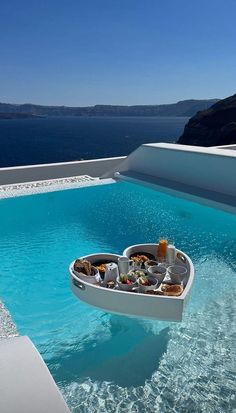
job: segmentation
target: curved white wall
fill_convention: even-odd
[[[115,171],[122,173],[134,172],[139,174],[148,175],[156,178],[156,182],[158,185],[158,179],[163,179],[172,181],[232,196],[236,196],[236,152],[226,149],[206,148],[183,145],[159,143],[161,144],[145,144],[141,146],[124,160]]]

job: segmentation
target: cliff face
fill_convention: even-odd
[[[199,112],[191,118],[185,127],[183,135],[179,139],[177,143],[201,146],[212,146],[234,144],[236,143],[236,94],[218,102],[206,110]]]

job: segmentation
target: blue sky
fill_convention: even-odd
[[[43,0],[9,0],[1,3],[0,22],[0,101],[16,103],[29,102],[43,104],[81,106],[100,104],[149,104],[170,103],[185,99],[196,98],[222,98],[236,93],[236,28],[235,24],[236,8],[236,0],[91,0],[69,0],[65,1]]]

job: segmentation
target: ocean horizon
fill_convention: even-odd
[[[144,143],[161,142],[175,142],[182,133],[189,117],[81,117],[71,116],[69,117],[52,117],[21,119],[14,119],[0,120],[0,167],[4,167],[61,162],[102,158],[127,155]]]

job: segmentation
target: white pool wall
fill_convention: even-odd
[[[98,177],[102,175],[112,168],[116,168],[125,157],[115,157],[111,158],[107,158],[82,161],[70,162],[56,163],[35,165],[31,165],[14,167],[0,168],[0,185],[14,184],[19,183],[54,179],[77,176],[84,175],[88,175],[92,177]]]
[[[236,196],[236,151],[216,148],[207,148],[184,145],[160,143],[156,144],[145,144],[141,146],[121,162],[117,171],[121,173],[126,173],[133,172],[155,178],[157,183],[159,179],[163,179],[184,184],[193,187],[200,188],[232,196]],[[111,171],[103,176],[110,175]]]
[[[6,185],[25,183],[73,177],[79,177],[83,175],[87,175],[105,183],[105,178],[113,178],[118,179],[119,172],[120,178],[143,184],[151,185],[158,190],[172,192],[174,196],[182,196],[197,201],[203,199],[206,205],[208,199],[215,202],[211,205],[217,208],[223,205],[223,209],[234,213],[236,209],[236,156],[235,145],[220,147],[209,147],[209,148],[184,145],[161,143],[151,143],[142,145],[126,157],[119,157],[50,164],[35,165],[7,168],[0,168],[0,187]],[[65,189],[62,182],[60,189]]]

